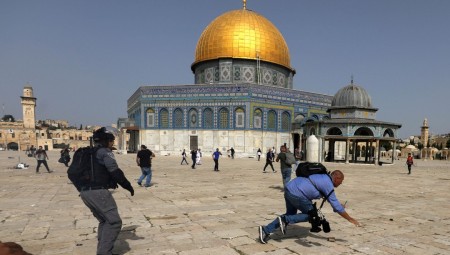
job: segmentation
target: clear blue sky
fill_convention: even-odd
[[[118,117],[126,117],[126,101],[141,85],[194,84],[194,78],[189,66],[193,63],[197,41],[205,27],[216,17],[228,11],[242,8],[242,0],[136,0],[130,1],[120,0],[0,0],[0,103],[5,109],[2,114],[12,114],[18,119],[22,118],[20,99],[24,85],[29,81],[37,98],[37,119],[66,119],[74,126],[94,124],[107,125],[116,122]],[[424,118],[428,118],[431,133],[450,133],[449,101],[450,90],[450,1],[446,0],[309,0],[248,0],[247,6],[270,20],[282,33],[289,47],[292,67],[298,70],[293,82],[295,89],[334,95],[339,89],[348,84],[353,73],[355,83],[364,87],[371,96],[374,107],[379,108],[376,119],[404,124],[399,137],[418,135]]]

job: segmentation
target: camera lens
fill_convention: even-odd
[[[331,231],[329,223],[325,218],[322,222],[323,231],[326,233],[330,232]]]

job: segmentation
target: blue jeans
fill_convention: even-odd
[[[292,195],[286,188],[284,195],[286,205],[286,209],[285,220],[288,224],[294,224],[300,222],[305,222],[309,220],[308,212],[314,208],[311,201],[307,199],[299,197]],[[269,224],[263,228],[266,233],[272,233],[276,229],[280,227],[279,222],[277,218]],[[296,214],[299,209],[300,213]]]
[[[286,185],[291,179],[292,168],[283,168],[282,170],[281,168],[281,172],[283,181],[283,186],[285,187]]]
[[[140,178],[138,179],[138,183],[142,183],[143,179],[147,176],[145,186],[150,186],[151,178],[152,178],[152,174],[151,167],[141,167],[142,174]]]

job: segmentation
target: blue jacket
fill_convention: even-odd
[[[324,195],[328,195],[334,188],[331,178],[325,174],[316,174],[309,176],[309,179],[304,177],[298,177],[290,181],[286,186],[286,187],[290,193],[296,196],[310,200],[319,199],[323,197],[319,191],[320,190]],[[341,204],[337,198],[334,191],[327,199],[334,211],[340,213],[345,211],[344,207]]]

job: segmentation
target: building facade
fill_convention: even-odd
[[[326,111],[331,104],[332,96],[302,91],[293,89],[293,79],[296,72],[290,65],[289,49],[282,35],[272,23],[260,14],[247,9],[245,5],[242,9],[229,11],[216,18],[205,28],[198,41],[195,51],[195,60],[191,66],[195,84],[185,85],[141,86],[128,100],[127,105],[128,118],[118,119],[118,126],[121,131],[119,149],[126,151],[136,151],[142,143],[162,154],[178,154],[184,149],[194,150],[199,148],[204,152],[211,152],[218,148],[223,152],[233,147],[239,156],[255,155],[258,149],[264,150],[286,144],[292,150],[302,146],[302,131],[292,133],[292,126],[294,122],[302,123],[310,119],[319,120],[328,116]]]

